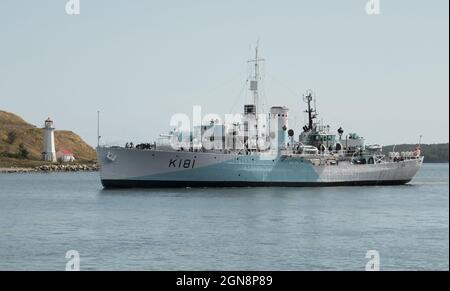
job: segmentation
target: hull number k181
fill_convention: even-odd
[[[195,159],[170,159],[168,167],[171,168],[171,167],[178,168],[186,168],[186,169],[190,168],[194,168],[195,164]]]

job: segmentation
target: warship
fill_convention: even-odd
[[[381,145],[366,145],[365,138],[355,133],[344,134],[344,130],[340,126],[334,134],[330,126],[319,123],[315,94],[312,90],[308,90],[303,96],[307,121],[296,137],[295,130],[289,127],[289,109],[284,106],[272,106],[269,114],[263,114],[259,106],[260,63],[265,60],[259,58],[256,46],[255,58],[249,61],[252,71],[247,81],[253,102],[244,106],[244,110],[237,122],[225,124],[216,119],[204,124],[195,125],[187,132],[176,128],[167,134],[163,134],[154,142],[135,145],[129,142],[124,146],[97,146],[97,157],[100,167],[100,178],[104,188],[218,187],[251,187],[278,186],[289,187],[395,185],[401,185],[410,182],[421,167],[424,158],[420,150],[420,140],[415,148],[408,152],[395,152],[395,148],[385,154]]]

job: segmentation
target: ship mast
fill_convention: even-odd
[[[304,112],[308,113],[308,129],[311,130],[313,129],[314,122],[312,120],[316,118],[316,109],[314,108],[312,108],[311,103],[313,100],[312,92],[310,90],[305,97],[305,95],[304,94],[304,99],[308,106],[308,109]]]
[[[260,58],[259,59],[258,52],[259,45],[259,41],[258,39],[255,49],[255,58],[248,61],[248,63],[253,65],[255,71],[251,74],[250,79],[250,89],[253,93],[253,103],[255,110],[255,115],[256,129],[257,135],[256,133],[257,143],[258,141],[259,136],[258,121],[258,102],[259,104],[258,82],[260,81],[259,64],[261,62],[265,60]]]

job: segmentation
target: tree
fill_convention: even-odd
[[[22,142],[19,146],[18,150],[18,154],[19,158],[23,158],[24,159],[28,158],[29,151],[26,149],[23,143]]]
[[[8,132],[7,138],[7,142],[10,144],[13,144],[17,137],[17,134],[13,131],[9,131],[11,132]]]

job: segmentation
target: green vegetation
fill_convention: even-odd
[[[442,143],[440,144],[421,144],[421,155],[425,156],[424,163],[449,163],[449,143]],[[403,144],[395,146],[395,151],[398,152],[406,151],[410,151],[414,150],[416,145],[412,144]],[[394,145],[383,146],[383,151],[386,152],[392,151]]]
[[[28,166],[32,167],[46,164],[46,162],[41,161],[43,144],[43,130],[25,121],[20,117],[12,113],[0,110],[0,167],[6,167],[17,166],[24,167]],[[93,163],[96,158],[94,149],[83,141],[78,135],[70,131],[57,131],[55,133],[55,140],[56,150],[68,150],[73,152],[77,163]]]
[[[19,158],[26,159],[28,158],[29,152],[26,148],[23,143],[20,143],[19,145],[18,152],[17,154]]]
[[[26,148],[23,143],[20,143],[16,153],[4,152],[0,152],[0,159],[3,157],[15,159],[28,159],[29,152]]]
[[[14,131],[10,131],[9,133],[8,131],[7,141],[9,144],[13,144],[17,137],[17,135]]]

